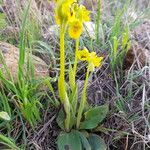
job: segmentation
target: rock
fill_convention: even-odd
[[[144,48],[148,49],[150,52],[150,20],[145,20],[142,24],[135,28],[132,33],[135,40],[136,41]]]
[[[3,9],[1,5],[0,6],[0,13],[3,13]]]
[[[0,33],[4,39],[6,36],[7,41],[12,40],[13,42],[15,38],[16,41],[14,42],[18,42],[19,40],[19,28],[18,27],[6,26],[6,27],[1,30],[3,31],[0,31]]]
[[[6,15],[7,17],[7,21],[8,19],[10,23],[11,21],[11,25],[17,27],[15,26],[20,27],[21,22],[23,22],[24,14],[23,12],[25,12],[30,2],[30,7],[28,13],[28,21],[35,24],[36,25],[38,25],[42,31],[42,27],[46,28],[48,23],[50,23],[51,19],[50,19],[53,13],[54,3],[54,2],[46,0],[18,0],[20,1],[12,0],[3,0],[3,4],[2,7],[3,11]]]
[[[148,50],[144,48],[136,42],[133,42],[131,47],[128,51],[126,55],[124,65],[124,69],[128,69],[126,70],[131,69],[129,68],[133,65],[132,64],[136,62],[136,64],[139,64],[141,66],[145,66],[147,62],[150,62],[150,51],[148,51]]]
[[[140,65],[141,67],[146,65],[147,62],[150,62],[150,20],[145,20],[143,23],[138,26],[131,32],[131,36],[133,40],[132,41],[132,45],[130,49],[128,50],[125,60],[124,67],[125,69],[129,69],[132,65],[132,64],[136,62],[136,64]]]
[[[16,81],[16,80],[18,68],[19,53],[19,49],[12,45],[4,42],[0,42],[0,50],[2,53],[5,60],[5,62],[10,72],[11,73],[14,80],[15,83]],[[48,77],[49,75],[48,67],[44,61],[36,56],[32,55],[32,59],[35,70],[35,78],[37,79],[39,78]],[[0,62],[0,68],[5,75],[5,70],[1,59]],[[26,67],[23,69],[26,70]],[[27,64],[26,62],[25,64]],[[26,61],[27,63],[27,60]]]
[[[96,27],[95,23],[94,23],[90,21],[89,22],[85,22],[84,25],[84,32],[86,37],[91,37],[89,38],[95,39],[96,38],[95,35],[95,31]]]
[[[22,20],[23,17],[21,16],[23,15],[22,12],[22,11],[26,11],[23,9],[26,9],[28,7],[30,0],[21,0],[18,2],[15,0],[4,0],[3,2],[3,6],[2,6],[4,11],[7,16],[7,19],[11,21],[11,23],[15,23],[18,24],[18,20]],[[34,1],[36,0],[31,0],[30,7],[28,14],[30,18],[34,18],[36,20],[40,21],[41,19],[41,13],[37,6],[36,2]]]
[[[50,36],[59,37],[59,25],[51,25],[48,30],[49,32],[44,35],[45,40],[46,39]]]

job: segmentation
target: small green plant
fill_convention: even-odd
[[[7,99],[9,99],[6,95],[3,88],[2,87],[1,85],[0,97],[1,105],[0,104],[1,109],[2,109],[6,112],[7,112],[10,117],[11,117],[11,108],[9,104],[9,100]]]
[[[82,149],[91,150],[106,150],[106,146],[103,140],[98,136],[94,134],[90,134],[87,130],[91,130],[97,127],[103,120],[105,118],[108,111],[108,105],[97,106],[93,107],[88,104],[86,95],[86,91],[88,83],[89,74],[93,72],[96,67],[100,67],[102,63],[103,58],[97,56],[95,52],[89,52],[85,47],[83,50],[79,50],[79,39],[83,31],[83,23],[90,20],[89,16],[90,12],[82,5],[81,5],[75,0],[58,0],[56,3],[55,17],[56,21],[60,26],[60,73],[58,81],[58,88],[60,100],[63,106],[58,115],[57,122],[61,129],[63,130],[58,137],[57,143],[58,145],[58,149],[61,150],[69,149],[72,150],[84,150]],[[67,31],[68,31],[70,37],[76,41],[75,56],[74,63],[74,67],[70,63],[69,70],[69,80],[68,85],[65,79],[65,42],[64,38]],[[79,60],[82,61],[87,61],[87,70],[84,85],[80,102],[78,96],[78,87],[76,82],[76,78],[77,64]]]
[[[6,146],[5,148],[0,147],[2,148],[0,149],[6,149],[6,147],[8,147],[12,149],[13,150],[13,149],[18,150],[20,149],[15,145],[15,143],[12,139],[7,137],[4,135],[0,134],[0,144],[2,144]],[[2,119],[6,121],[10,121],[11,118],[10,117],[8,113],[4,111],[1,111],[0,114],[0,119]]]
[[[95,23],[96,21],[96,41],[98,45],[100,40],[98,39],[100,39],[99,34],[100,34],[101,20],[101,0],[98,0],[97,6],[98,4],[98,9],[96,19]]]
[[[5,150],[8,149],[8,146],[10,150],[23,150],[19,148],[18,148],[15,143],[12,139],[5,136],[1,134],[0,135],[0,144],[6,145],[4,146],[6,147],[1,147],[1,150]]]
[[[129,49],[131,44],[129,34],[129,27],[128,25],[124,25],[121,21],[123,16],[126,11],[127,8],[129,4],[129,2],[128,0],[122,10],[118,9],[117,10],[115,13],[114,23],[113,24],[109,39],[110,43],[110,51],[109,55],[110,59],[110,64],[113,76],[114,74],[114,73],[117,69],[122,70],[123,66],[124,58],[126,54]]]
[[[3,65],[3,70],[5,70],[5,76],[4,73],[1,69],[0,72],[0,76],[1,82],[7,92],[10,92],[12,96],[12,99],[15,105],[19,108],[23,115],[28,121],[31,125],[33,127],[36,123],[36,122],[40,120],[39,109],[39,105],[41,108],[41,104],[39,101],[42,95],[41,93],[36,93],[38,86],[39,84],[40,86],[40,82],[35,82],[33,79],[33,81],[28,78],[25,77],[25,75],[21,74],[17,81],[17,83],[15,82],[7,66],[3,57],[2,53],[0,53],[0,56],[1,62]],[[7,109],[9,113],[9,115],[11,111],[9,105],[8,100],[4,92],[0,94],[0,98],[2,98],[3,105],[6,111]],[[9,81],[8,79],[9,77]]]
[[[0,31],[1,31],[7,27],[6,16],[4,13],[0,12]],[[5,38],[0,32],[0,40],[6,39]],[[0,5],[2,3],[0,0]]]
[[[39,92],[37,93],[38,88],[42,81],[43,80],[36,80],[34,74],[34,68],[32,63],[32,59],[31,55],[32,55],[31,51],[31,47],[27,48],[28,44],[29,46],[30,44],[25,36],[26,34],[26,23],[30,6],[30,4],[29,4],[27,9],[26,10],[21,28],[20,35],[19,55],[18,66],[18,70],[16,80],[15,82],[9,69],[8,68],[3,55],[1,51],[0,52],[0,63],[2,64],[2,68],[0,71],[0,79],[2,84],[7,92],[11,93],[13,102],[18,108],[21,112],[24,117],[29,122],[32,127],[34,127],[39,120],[40,122],[40,108],[43,106],[41,105],[40,100],[43,95],[43,93]],[[5,102],[3,99],[4,104],[7,105],[7,109],[9,109],[8,106],[8,102],[5,97]],[[3,95],[0,95],[1,96],[5,96],[3,91]]]
[[[128,50],[129,50],[131,43],[130,45],[129,34],[128,28],[126,28],[125,31],[124,30],[121,34],[121,38],[117,38],[117,36],[115,36],[111,39],[111,43],[110,58],[110,63],[113,74],[116,70],[116,69],[120,68],[122,71],[123,67],[123,62],[125,61],[123,61],[125,57]]]
[[[0,13],[0,30],[4,29],[7,25],[7,23],[5,19],[6,19],[6,17],[4,13]]]

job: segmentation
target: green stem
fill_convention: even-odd
[[[64,102],[65,98],[66,87],[65,84],[65,52],[64,41],[65,31],[66,25],[64,24],[63,23],[60,27],[60,75],[58,80],[58,84],[59,96],[62,103]]]
[[[71,116],[71,112],[70,103],[68,98],[67,93],[65,93],[66,97],[64,103],[64,109],[66,113],[65,126],[66,131],[69,132],[70,130],[70,124]]]
[[[87,101],[86,96],[86,91],[88,84],[88,79],[90,70],[89,72],[89,67],[88,65],[87,74],[86,72],[86,77],[83,90],[82,93],[82,95],[80,104],[78,114],[77,116],[77,120],[76,127],[79,128],[82,116],[82,114],[86,104],[86,99]]]
[[[71,82],[72,84],[71,85],[71,89],[73,93],[76,89],[76,76],[77,68],[77,64],[78,58],[77,57],[79,46],[79,39],[75,39],[77,40],[74,42],[76,42],[75,55],[74,65],[73,70],[73,76],[71,78]]]
[[[65,31],[65,27],[66,26],[62,25],[60,31],[60,76],[63,78],[61,78],[64,82],[65,78],[64,79],[65,76],[65,54],[64,41]]]
[[[58,83],[59,92],[60,98],[64,106],[65,114],[66,112],[65,127],[66,131],[69,132],[70,128],[70,116],[71,118],[70,109],[70,104],[66,90],[65,75],[65,49],[64,44],[65,46],[64,40],[66,25],[66,23],[63,23],[60,28],[60,75]]]
[[[96,41],[98,45],[99,43],[99,32],[101,20],[101,0],[98,0],[98,9],[96,21]]]
[[[76,114],[77,108],[78,98],[77,89],[78,91],[76,84],[76,75],[77,69],[78,57],[77,56],[79,48],[79,39],[76,39],[75,43],[76,43],[75,53],[75,57],[73,71],[73,76],[74,74],[73,79],[72,81],[74,86],[71,88],[72,92],[74,95],[73,110],[74,114]]]
[[[79,39],[76,39],[76,48],[75,55],[74,68],[74,78],[76,76],[77,66],[77,58],[78,60],[77,55],[79,47]]]

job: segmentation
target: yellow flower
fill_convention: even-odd
[[[78,51],[78,59],[82,61],[87,61],[89,64],[89,69],[90,71],[94,71],[95,67],[100,67],[102,63],[103,57],[98,57],[95,52],[91,52],[91,53],[85,48],[82,50]]]
[[[74,15],[73,8],[72,10],[72,5],[75,1],[76,3],[76,0],[58,0],[56,3],[55,15],[55,19],[57,24],[62,24],[62,22],[65,22],[66,23],[71,20]]]
[[[100,66],[103,59],[103,57],[98,57],[95,52],[91,52],[89,55],[88,61],[93,63],[95,67],[99,67]]]
[[[83,26],[79,19],[74,19],[71,23],[70,21],[68,32],[69,32],[69,36],[74,39],[78,39],[82,33],[83,31]]]
[[[73,3],[71,8],[72,12],[72,17],[70,17],[69,22],[70,20],[69,25],[69,31],[68,31],[71,38],[76,39],[78,39],[81,35],[83,31],[83,24],[85,21],[89,21],[90,19],[89,14],[90,14],[88,10],[82,5],[78,5],[77,3]]]
[[[95,67],[100,67],[102,63],[103,57],[98,57],[95,52],[91,52],[89,55],[88,60],[87,60],[89,63],[89,69],[90,71],[94,71]]]
[[[83,61],[87,61],[89,56],[89,51],[85,48],[82,50],[78,51],[77,56],[79,60]]]
[[[82,22],[86,22],[90,20],[90,11],[87,10],[85,6],[81,5],[78,7],[77,18],[79,18]]]

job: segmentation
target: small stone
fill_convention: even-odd
[[[90,21],[89,22],[85,22],[84,25],[85,25],[84,28],[84,33],[86,37],[91,37],[89,38],[95,39],[95,30],[96,28],[95,23],[94,23]]]
[[[19,56],[19,49],[12,45],[4,42],[0,42],[0,53],[1,51],[4,58],[4,60],[14,80],[15,83],[17,79],[18,64]],[[38,57],[33,55],[32,54],[32,59],[35,71],[34,74],[35,72],[35,78],[37,79],[45,77],[48,77],[49,76],[49,72],[48,67],[44,61]],[[4,68],[4,66],[2,60],[0,60],[0,70],[2,70],[2,71],[6,76],[9,79],[7,76],[7,74]],[[25,66],[24,70],[26,70],[27,58],[25,61]]]
[[[131,47],[128,51],[126,55],[124,65],[124,69],[128,69],[126,70],[130,69],[130,68],[134,62],[136,62],[140,63],[141,66],[145,66],[148,61],[149,63],[150,59],[150,52],[146,49],[144,48],[136,42],[133,42]]]

